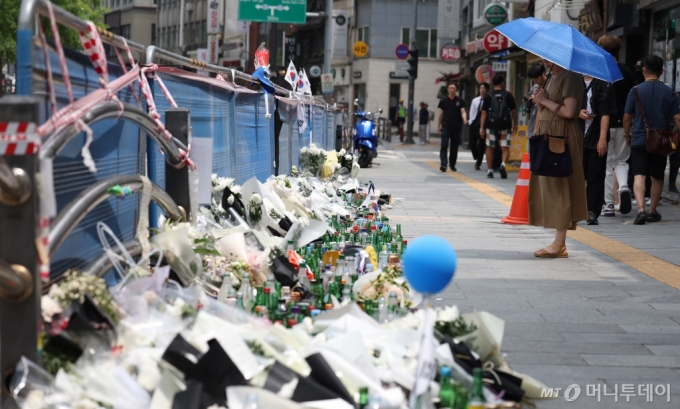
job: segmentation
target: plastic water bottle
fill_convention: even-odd
[[[304,263],[300,263],[298,274],[298,282],[303,286],[308,289],[310,289],[311,288],[311,284],[309,279],[307,275],[307,265]]]
[[[383,245],[378,257],[379,263],[379,268],[380,270],[384,270],[387,266],[388,265],[388,261],[389,253],[386,245]]]
[[[384,297],[380,297],[378,300],[378,321],[380,324],[384,324],[389,322],[388,317],[388,309]]]

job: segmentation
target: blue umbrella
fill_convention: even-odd
[[[519,47],[536,55],[552,62],[568,70],[594,77],[612,83],[623,78],[615,60],[609,53],[571,26],[530,17],[511,21],[495,28]]]

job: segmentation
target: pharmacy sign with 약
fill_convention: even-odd
[[[508,38],[504,36],[495,29],[486,33],[483,39],[483,45],[485,50],[489,53],[494,53],[500,50],[507,49],[509,46],[509,42]]]

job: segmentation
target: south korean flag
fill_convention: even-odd
[[[304,106],[302,102],[303,101],[298,101],[297,110],[297,118],[298,122],[299,134],[303,134],[303,133],[307,128],[308,124],[306,119]]]
[[[297,72],[292,60],[290,60],[288,68],[285,75],[285,80],[291,85],[293,92],[295,92],[297,87],[298,81],[299,80]]]

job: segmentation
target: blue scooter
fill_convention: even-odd
[[[357,121],[353,129],[354,143],[354,151],[358,158],[358,163],[361,168],[370,167],[374,158],[377,157],[378,139],[377,126],[375,121],[382,112],[380,108],[376,114],[369,111],[364,111],[359,108],[359,100],[355,99],[354,104],[358,110],[354,113],[357,117]]]

